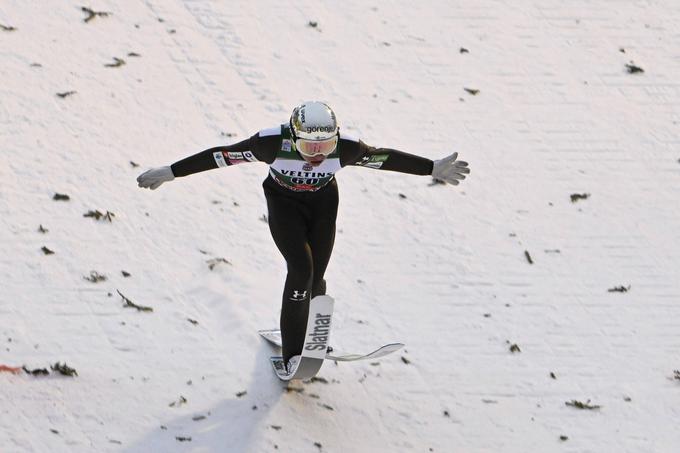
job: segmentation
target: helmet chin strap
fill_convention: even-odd
[[[289,120],[289,128],[291,136],[294,143],[297,139],[297,136],[296,136],[292,121],[292,116]]]
[[[292,115],[290,120],[289,118],[289,129],[292,140],[292,145],[295,149],[296,154],[297,153],[306,160],[304,155],[298,151],[296,144],[297,138],[294,127],[293,126],[292,119]]]

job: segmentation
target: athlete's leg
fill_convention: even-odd
[[[309,233],[309,243],[311,247],[313,262],[313,272],[312,297],[322,294],[326,294],[326,284],[324,277],[332,252],[334,244],[336,227],[336,221],[338,205],[338,192],[336,182],[334,181],[319,192],[320,198],[313,203],[311,227]]]
[[[307,241],[307,222],[303,206],[295,200],[277,193],[264,187],[268,206],[270,231],[277,246],[286,261],[288,271],[283,293],[280,324],[282,339],[282,348],[283,358],[286,363],[292,356],[301,354],[304,340],[311,296],[313,269],[311,249]]]

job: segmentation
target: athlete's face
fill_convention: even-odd
[[[320,140],[297,139],[294,143],[297,150],[304,160],[314,166],[318,166],[331,154],[335,151],[338,141],[338,136],[336,135],[328,139]]]
[[[304,160],[309,163],[314,167],[316,167],[326,160],[326,156],[325,156],[321,154],[313,156],[307,156],[303,154],[301,154]]]

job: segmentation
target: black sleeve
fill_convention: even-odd
[[[375,169],[393,171],[410,174],[419,175],[431,175],[433,167],[433,161],[423,157],[388,148],[377,148],[370,146],[363,142],[340,138],[341,166],[361,166]]]
[[[171,165],[172,172],[176,177],[187,176],[196,173],[221,167],[234,165],[242,163],[263,161],[261,162],[272,163],[281,144],[281,135],[272,135],[262,136],[258,133],[247,139],[232,145],[220,146],[215,147],[205,150],[181,160]]]

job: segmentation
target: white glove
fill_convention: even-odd
[[[457,151],[451,155],[439,160],[435,160],[433,165],[432,176],[435,179],[454,185],[458,185],[460,181],[466,179],[465,175],[470,173],[470,169],[468,167],[468,163],[463,161],[456,161],[458,155]]]
[[[137,177],[138,186],[144,188],[149,188],[153,190],[157,189],[164,182],[172,181],[175,177],[170,166],[165,166],[149,169]]]

